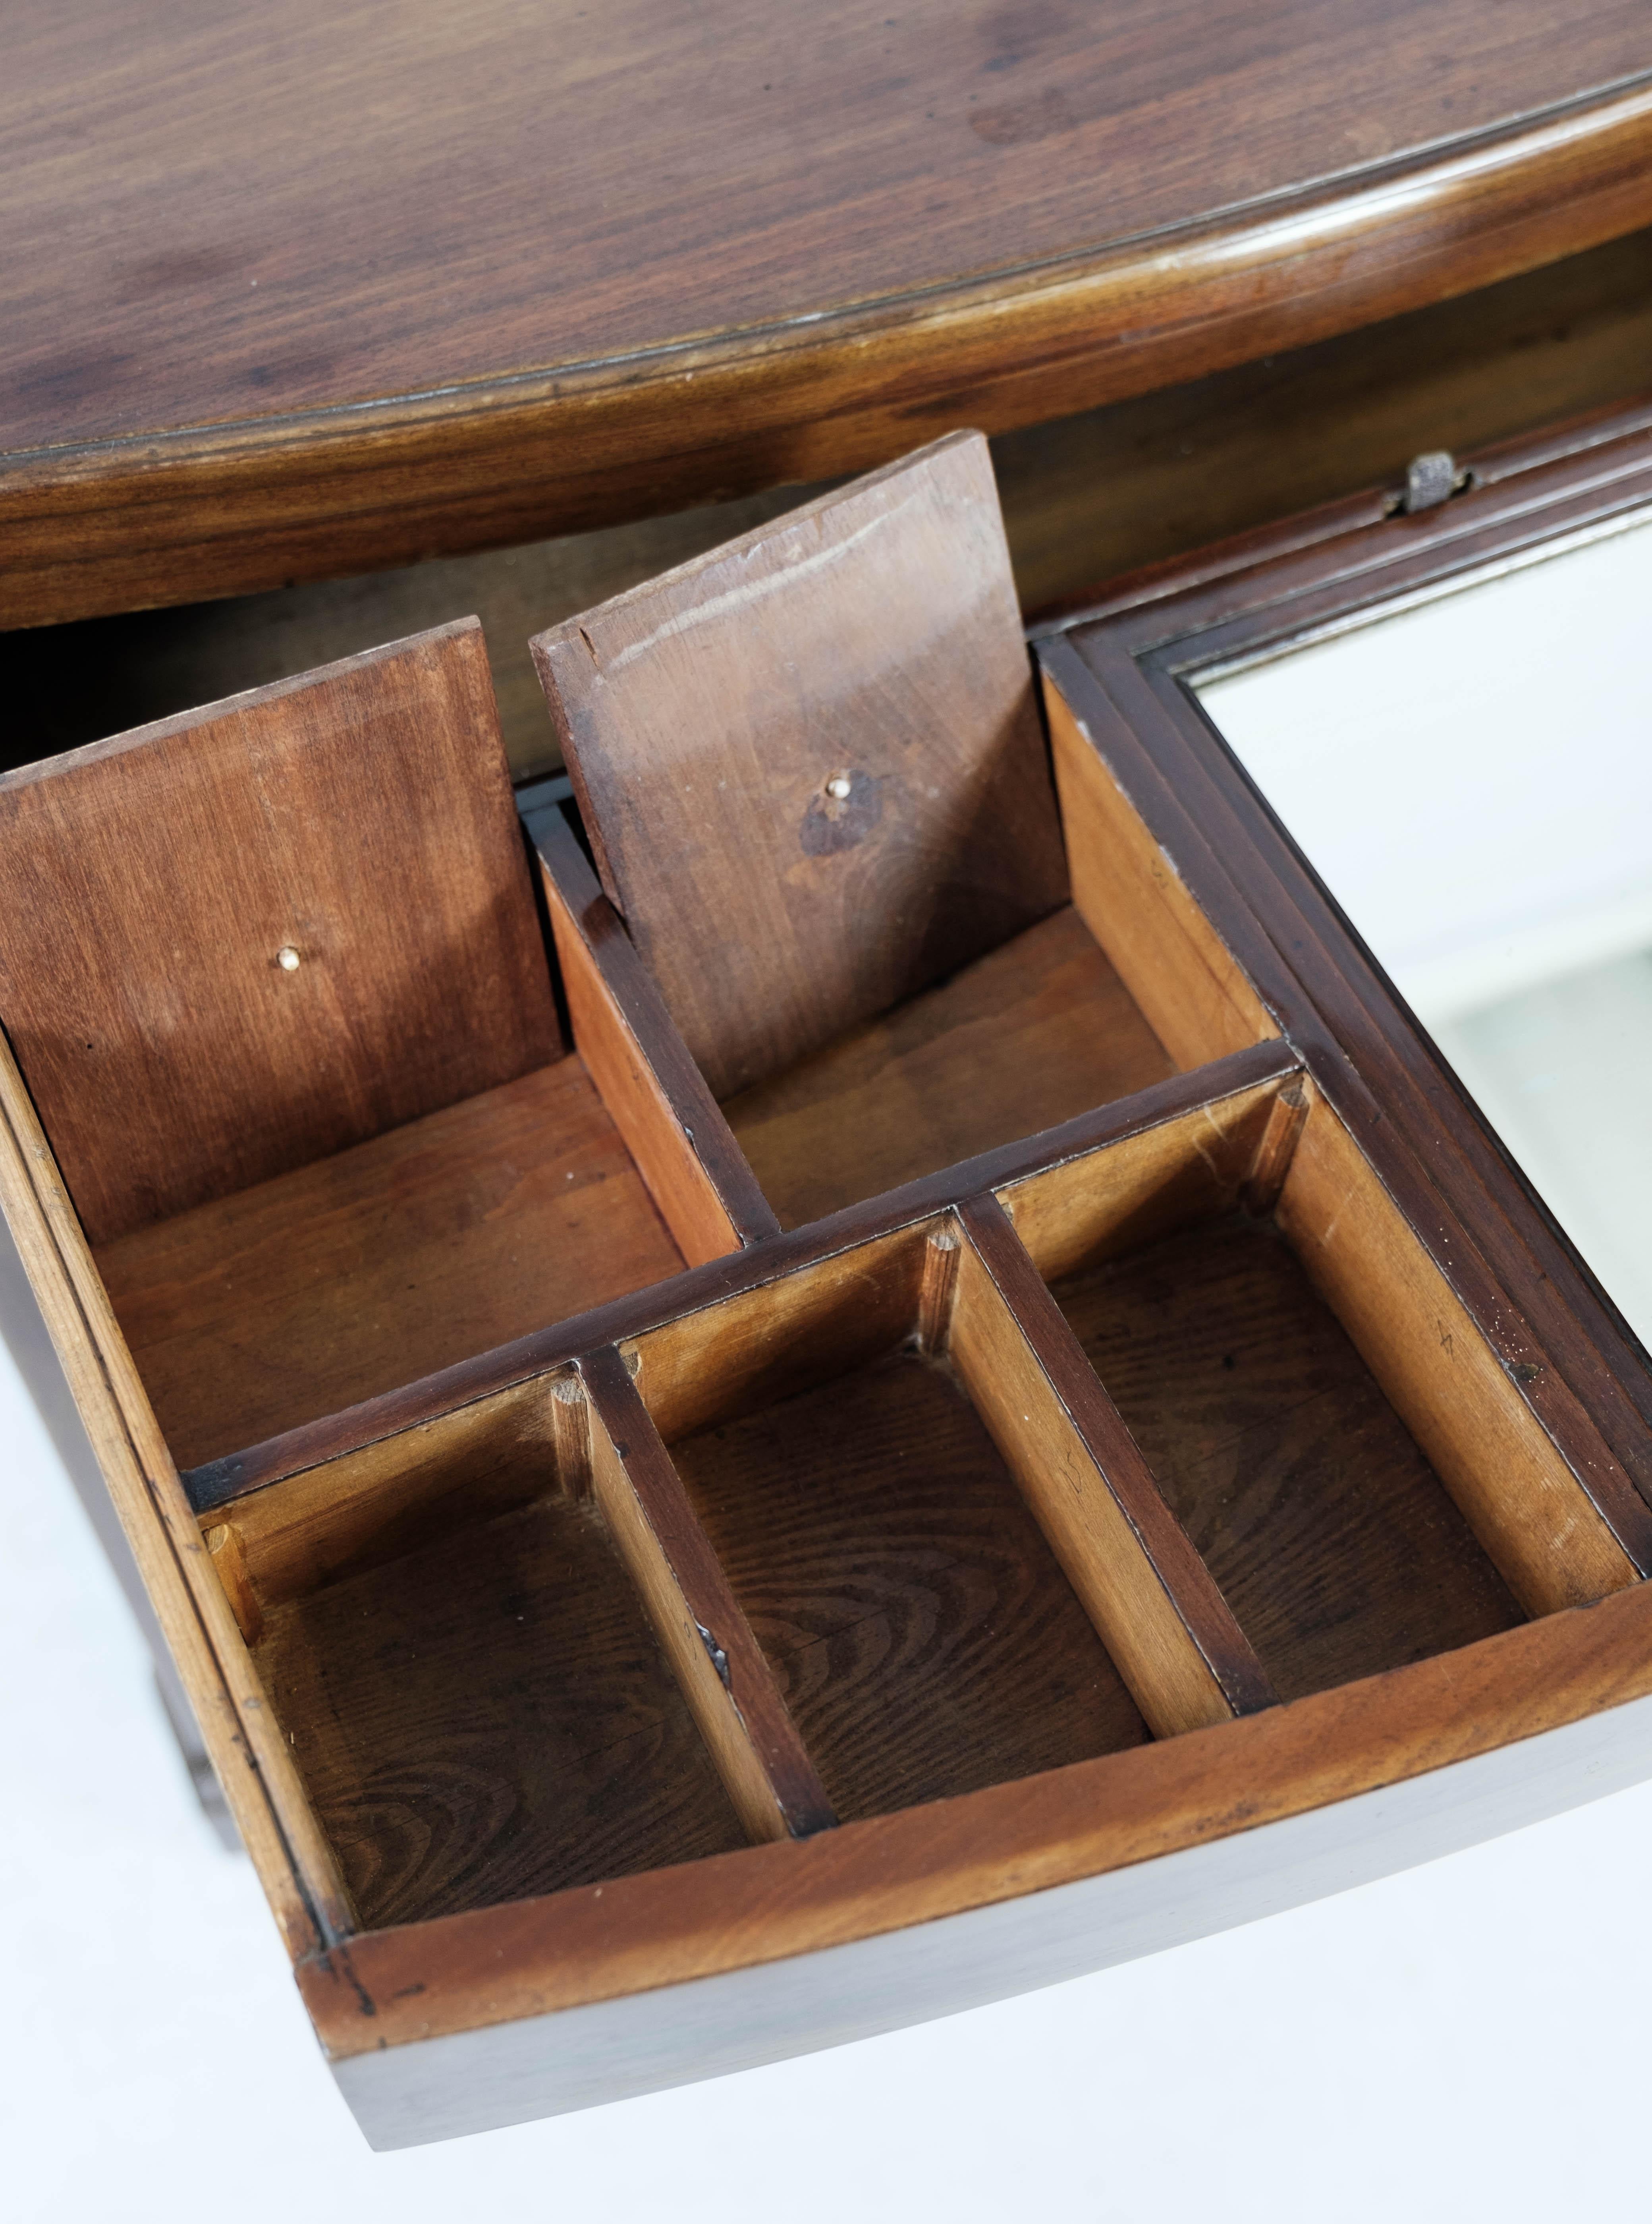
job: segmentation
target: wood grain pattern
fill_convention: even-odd
[[[728,1099],[722,1109],[780,1223],[790,1229],[1004,1144],[1040,1132],[1165,1077],[1172,1064],[1077,913],[1068,906],[940,984],[856,1029],[777,1077]]]
[[[557,1457],[552,1392],[560,1375],[531,1379],[325,1461],[236,1499],[231,1514],[255,1596],[271,1604],[315,1591],[344,1576],[405,1557],[463,1526],[514,1510],[544,1488],[546,1474],[563,1474]],[[206,1532],[222,1516],[210,1509],[199,1517]]]
[[[579,1891],[426,1927],[360,1937],[300,1967],[299,1985],[334,2058],[835,1946],[1204,1844],[1234,1828],[1236,1793],[1244,1825],[1252,1827],[1409,1779],[1652,1694],[1652,1588],[1643,1586],[1588,1608],[1544,1618],[1458,1651],[1202,1732],[1138,1746],[1041,1777],[844,1827],[798,1848],[763,1846],[669,1875],[627,1879],[600,1896]],[[761,1924],[728,1924],[729,1901],[762,1912]]]
[[[726,1850],[746,1841],[594,1505],[555,1494],[456,1532],[413,1554],[271,1608],[255,1657],[363,1920],[373,1924],[412,1921]]]
[[[255,1645],[262,1629],[262,1607],[250,1582],[237,1528],[232,1524],[222,1523],[203,1528],[203,1535],[213,1564],[245,1643]]]
[[[949,1347],[959,1373],[1040,1526],[1156,1736],[1173,1735],[1277,1703],[1276,1694],[1230,1610],[1165,1501],[1116,1408],[1090,1368],[999,1204],[989,1197],[967,1201],[958,1215],[965,1235]]]
[[[1516,1596],[1532,1614],[1589,1602],[1638,1580],[1637,1570],[1498,1358],[1479,1332],[1449,1279],[1421,1244],[1330,1106],[1312,1110],[1279,1201],[1278,1219],[1316,1286],[1325,1293]]]
[[[1357,507],[1361,522],[1378,523],[1411,457],[1435,446],[1464,457],[1624,402],[1643,390],[1652,344],[1652,233],[1642,231],[1502,281],[1308,346],[1290,345],[1201,379],[995,439],[994,462],[1019,594],[1042,625],[1140,588],[1142,571],[1215,569],[1231,538],[1289,520],[1298,536],[1319,532],[1322,509]],[[499,631],[472,592],[463,606],[481,609],[492,642]]]
[[[1276,1115],[1279,1082],[1275,1079],[1182,1108],[1176,1113],[1097,1150],[1066,1153],[994,1185],[999,1202],[1012,1216],[1018,1240],[1045,1279],[1054,1279],[1105,1257],[1132,1249],[1193,1219],[1231,1210],[1238,1202]]]
[[[72,15],[26,5],[9,44],[3,212],[17,249],[4,299],[9,610],[20,623],[520,540],[753,486],[866,468],[960,420],[1020,425],[1187,379],[1528,269],[1648,221],[1645,24],[1625,0],[1362,9],[1346,0],[1286,0],[1263,19],[1165,0],[1076,10],[788,5],[723,22],[710,41],[660,0],[623,0],[600,16],[558,8],[528,40],[505,0],[407,12],[389,43],[369,16],[280,0],[251,24],[192,20],[166,36],[107,1]],[[546,167],[558,177],[557,224],[542,222]]]
[[[1201,1223],[1056,1284],[1055,1296],[1165,1494],[1285,1700],[1479,1640],[1519,1621],[1521,1612],[1447,1492],[1337,1321],[1270,1223],[1239,1215]]]
[[[478,628],[464,620],[421,637],[0,778],[0,1013],[90,1238],[96,1244],[262,1181],[545,1065],[561,1048]]]
[[[97,1260],[176,1460],[189,1468],[350,1406],[678,1272],[684,1263],[580,1058],[572,1056],[343,1152],[98,1248]]]
[[[533,833],[575,1043],[687,1263],[698,1265],[776,1231],[777,1222],[722,1115],[673,1027],[652,981],[559,812],[536,813]]]
[[[1652,357],[1652,233],[1642,232],[1471,294],[1307,347],[1289,346],[1211,376],[996,437],[991,445],[1018,597],[1030,611],[1094,602],[1095,584],[1177,555],[1308,507],[1358,495],[1363,517],[1375,521],[1412,455],[1437,445],[1461,453],[1610,405],[1639,391]],[[11,708],[14,756],[37,758],[332,660],[365,641],[398,639],[463,610],[480,616],[488,641],[507,753],[517,778],[554,768],[558,753],[527,645],[531,634],[652,577],[821,490],[792,487],[511,548],[426,561],[339,584],[319,580],[175,610],[148,610],[0,635],[0,685]],[[256,551],[238,544],[228,561],[257,561]]]
[[[772,1256],[772,1271],[646,1325],[623,1347],[640,1360],[639,1389],[654,1422],[669,1445],[688,1434],[793,1397],[871,1362],[917,1332],[928,1267],[928,1236],[943,1218],[901,1213],[892,1228],[846,1230],[848,1240],[792,1262],[790,1273]]]
[[[593,1478],[596,1498],[745,1829],[754,1843],[781,1837],[804,1837],[836,1823],[829,1801],[773,1682],[760,1651],[689,1504],[672,1463],[618,1351],[611,1347],[590,1357],[580,1370],[594,1410]]]
[[[847,1820],[962,1792],[1136,1742],[1147,1734],[1141,1718],[974,1412],[945,1365],[904,1351],[797,1397],[676,1443],[672,1457],[841,1817]]]
[[[1059,906],[1067,890],[1061,843],[987,451],[980,436],[959,433],[538,637],[533,645],[602,880],[693,1056],[719,1099],[764,1079],[999,945]]]

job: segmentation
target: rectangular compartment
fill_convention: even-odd
[[[1002,1198],[1079,1346],[1134,1437],[1156,1480],[1285,1701],[1477,1641],[1536,1613],[1602,1595],[1624,1580],[1622,1552],[1330,1109],[1302,1083],[1282,1092],[1253,1161],[1213,1172],[1208,1120],[1199,1115],[1158,1132],[1153,1153],[1105,1153],[1053,1168],[1006,1189]]]
[[[180,1468],[193,1469],[680,1271],[685,1262],[585,1065],[575,1052],[497,1089],[415,1121],[338,1154],[98,1247],[97,1261]]]
[[[880,1239],[639,1340],[640,1381],[686,1493],[841,1821],[885,1812],[1088,1759],[1231,1711],[1180,1616],[1203,1608],[1157,1590],[1141,1533],[1098,1520],[1081,1532],[1047,1520],[1045,1469],[1071,1491],[1110,1492],[1016,1320],[974,1266],[973,1239],[956,1216],[947,1215]],[[1150,1549],[1159,1541],[1149,1508],[1141,1524]]]
[[[735,1848],[748,1840],[590,1481],[580,1386],[539,1381],[238,1501],[207,1534],[251,1646],[253,1660],[361,1922],[375,1928],[544,1893]]]
[[[782,1074],[723,1101],[722,1109],[782,1225],[792,1227],[1069,1119],[1149,1086],[1176,1068],[1078,913],[1070,904],[943,982],[848,1033]]]
[[[1139,1742],[1148,1729],[952,1367],[908,1345],[676,1442],[672,1455],[841,1819],[847,1821],[1014,1779]]]

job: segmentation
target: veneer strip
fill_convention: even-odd
[[[590,1486],[743,1825],[754,1842],[808,1836],[836,1823],[831,1803],[788,1713],[763,1655],[691,1507],[621,1354],[611,1344],[582,1359],[579,1377],[592,1408],[590,1448]]]
[[[1195,1549],[1157,1490],[1145,1462],[996,1197],[986,1194],[964,1202],[957,1215],[965,1241],[960,1254],[949,1344],[953,1361],[1059,1560],[1156,1735],[1170,1736],[1277,1703],[1271,1684]]]
[[[533,831],[546,902],[577,1047],[667,1225],[690,1265],[697,1266],[779,1232],[779,1224],[708,1086],[684,1046],[657,989],[564,818],[555,807],[534,815]]]
[[[385,1393],[188,1471],[184,1479],[192,1507],[202,1514],[268,1485],[444,1415],[534,1376],[570,1364],[603,1343],[624,1343],[694,1310],[767,1282],[877,1235],[946,1210],[961,1197],[993,1189],[1154,1128],[1200,1108],[1258,1090],[1302,1070],[1301,1053],[1276,1038],[1260,1042],[1025,1140],[1012,1143],[848,1208],[800,1230],[783,1233]]]

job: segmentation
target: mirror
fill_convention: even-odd
[[[1537,551],[1407,606],[1378,610],[1335,634],[1195,682],[1201,704],[1643,1343],[1652,1344],[1652,526],[1644,512],[1558,548]]]

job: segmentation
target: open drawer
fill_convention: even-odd
[[[1,1194],[113,1495],[341,2087],[375,2145],[409,2145],[714,2074],[1048,1982],[1420,1859],[1652,1767],[1652,1513],[1635,1476],[1650,1446],[1556,1332],[1568,1289],[1509,1289],[1522,1209],[1388,1114],[1393,1032],[1346,1040],[1294,970],[1299,918],[1189,825],[1168,743],[1151,768],[1072,641],[1028,664],[981,510],[980,444],[957,439],[583,622],[545,655],[581,806],[534,812],[544,922],[497,749],[476,629],[462,625],[0,781]],[[854,656],[882,609],[906,647]]]

